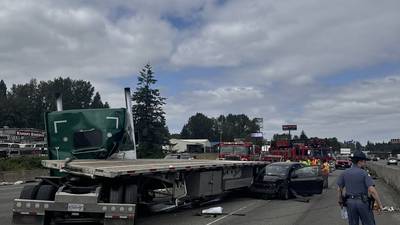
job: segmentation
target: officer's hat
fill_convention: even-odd
[[[366,155],[361,151],[358,151],[354,152],[353,156],[349,158],[363,160],[369,161],[370,159],[366,157]]]

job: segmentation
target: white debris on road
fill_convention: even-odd
[[[212,214],[214,215],[218,214],[222,214],[223,208],[221,207],[214,207],[210,208],[202,210],[202,214]]]

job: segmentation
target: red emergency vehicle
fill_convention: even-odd
[[[271,155],[278,155],[282,156],[285,160],[289,160],[294,161],[304,160],[308,158],[308,146],[302,143],[295,143],[287,139],[272,141],[271,146],[271,147],[269,151]]]
[[[219,159],[226,160],[236,160],[247,161],[258,160],[261,150],[260,148],[256,146],[249,142],[221,142],[219,148]]]
[[[334,156],[332,148],[328,146],[327,142],[323,139],[317,138],[312,138],[310,139],[309,139],[307,144],[309,148],[309,156],[312,158],[316,158],[322,161],[326,160],[328,162],[334,161]]]

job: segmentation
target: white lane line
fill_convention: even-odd
[[[233,214],[237,213],[237,212],[242,210],[250,206],[255,204],[257,202],[252,202],[254,203],[251,203],[240,208],[226,215],[215,220],[211,222],[206,224],[206,225],[210,225],[215,223],[223,219],[227,218],[227,217],[232,215]],[[269,202],[268,200],[267,202]]]

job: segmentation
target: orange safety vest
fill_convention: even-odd
[[[325,175],[329,174],[330,168],[329,164],[326,162],[324,164],[323,162],[322,169],[322,173]]]
[[[317,164],[317,160],[315,159],[313,159],[311,163],[312,166],[316,166]]]

